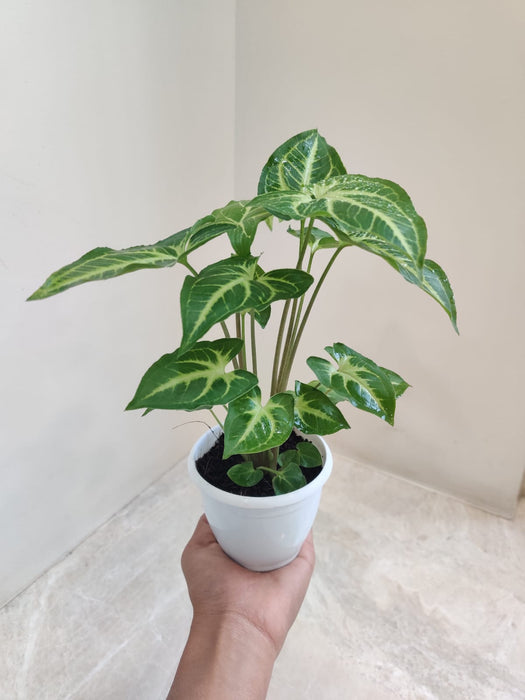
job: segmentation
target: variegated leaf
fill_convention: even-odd
[[[189,231],[194,235],[201,232],[210,231],[226,232],[237,255],[246,256],[250,255],[250,248],[259,223],[269,218],[269,214],[265,209],[249,200],[241,200],[237,201],[231,201],[225,206],[215,210],[209,215],[196,222]]]
[[[401,397],[404,393],[410,386],[399,374],[393,371],[383,367],[379,368],[384,372],[391,384],[394,391],[395,396],[396,400]]]
[[[342,429],[350,427],[342,413],[332,401],[323,392],[297,381],[295,386],[294,422],[296,427],[304,433],[309,434],[325,435],[334,433]]]
[[[181,309],[183,332],[181,348],[187,349],[207,332],[212,326],[234,314],[252,310],[261,312],[274,301],[301,296],[313,282],[312,276],[303,271],[293,269],[277,270],[261,274],[256,258],[234,256],[205,267],[197,277],[186,277],[181,292]],[[265,313],[260,318],[264,321]]]
[[[313,253],[320,249],[330,249],[354,245],[350,242],[341,241],[328,232],[313,226],[311,230],[308,244]],[[297,238],[300,238],[300,232],[290,227],[286,230]]]
[[[403,268],[408,264],[415,275],[421,277],[426,247],[427,233],[424,221],[416,212],[408,195],[402,188],[393,182],[359,175],[343,175],[315,185],[303,192],[274,192],[259,196],[256,201],[281,219],[304,219],[310,217],[319,219],[330,226],[342,243],[355,245],[387,259],[397,261]]]
[[[251,373],[243,370],[226,371],[226,365],[241,351],[242,341],[236,338],[199,342],[190,350],[183,353],[179,350],[163,356],[148,369],[141,381],[134,397],[127,407],[127,410],[145,408],[196,410],[202,408],[227,404],[251,389],[257,384],[257,377]]]
[[[261,452],[281,445],[290,436],[293,426],[293,409],[294,401],[293,397],[286,393],[277,394],[271,397],[266,405],[262,406],[260,389],[257,385],[247,393],[230,403],[224,426],[224,435],[225,439],[224,454],[225,459],[234,454],[248,454]]]
[[[348,347],[341,342],[325,348],[337,364],[335,368],[329,361],[316,357],[308,357],[307,362],[308,366],[313,370],[322,385],[334,390],[335,395],[351,402],[355,407],[374,414],[393,425],[396,401],[396,392],[391,380],[391,375],[373,361]]]
[[[448,315],[456,332],[459,333],[457,323],[457,314],[454,296],[452,288],[446,274],[438,264],[430,259],[426,259],[424,263],[422,280],[413,274],[408,266],[402,266],[391,260],[389,262],[396,270],[400,272],[407,281],[418,286],[438,302]]]
[[[294,190],[298,191],[315,183],[346,172],[339,156],[333,147],[329,146],[324,138],[315,129],[300,133],[289,139],[273,152],[262,171],[258,187],[258,194],[275,191],[288,190]]]
[[[169,267],[186,258],[190,253],[222,233],[216,230],[198,231],[194,233],[189,229],[185,229],[154,244],[136,246],[118,250],[107,247],[94,248],[77,260],[61,268],[52,274],[39,289],[32,294],[28,300],[42,299],[87,282],[108,279],[142,269]]]

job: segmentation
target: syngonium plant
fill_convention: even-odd
[[[269,471],[276,494],[292,491],[307,483],[300,467],[321,466],[320,454],[310,442],[280,454],[278,450],[295,427],[306,434],[328,435],[350,426],[336,404],[347,401],[393,425],[396,401],[410,385],[398,374],[375,363],[340,341],[324,348],[331,360],[313,355],[306,360],[316,379],[307,383],[298,380],[289,389],[289,379],[297,349],[314,304],[327,275],[344,249],[357,247],[382,258],[409,282],[424,290],[444,308],[457,332],[455,301],[447,276],[438,264],[426,258],[427,230],[406,192],[392,181],[347,173],[338,153],[316,130],[308,130],[289,139],[272,153],[261,173],[256,198],[230,202],[187,228],[157,243],[118,250],[100,246],[52,274],[29,299],[42,299],[88,281],[107,279],[140,269],[169,267],[178,263],[188,270],[180,292],[182,336],[180,347],[157,360],[145,373],[127,409],[210,410],[224,431],[224,458],[241,453],[243,461],[228,471],[231,480],[242,486],[253,486]],[[262,227],[274,246],[277,234],[272,225],[275,217],[297,241],[295,266],[265,272],[253,240]],[[266,326],[276,302],[283,302],[275,340],[272,378],[265,384],[258,378],[257,337]],[[206,243],[226,233],[233,252],[198,271],[192,255]],[[314,258],[322,259],[322,272],[316,279],[312,274]],[[221,339],[204,339],[215,326],[220,326]],[[226,418],[222,422],[214,410],[218,406],[226,407]],[[264,404],[262,398],[262,388],[269,397]]]

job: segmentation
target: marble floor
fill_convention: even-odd
[[[335,470],[325,490],[315,529],[317,567],[305,602],[276,665],[268,696],[269,700],[321,699],[384,700],[510,700],[525,699],[525,500],[511,523],[337,456]],[[0,612],[0,700],[164,700],[185,641],[190,619],[190,607],[179,565],[179,557],[200,512],[199,497],[187,479],[181,462]]]

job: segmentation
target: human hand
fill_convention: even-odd
[[[297,615],[307,590],[315,564],[315,556],[312,534],[310,533],[296,559],[282,568],[267,572],[253,572],[236,563],[225,554],[216,540],[204,514],[198,522],[196,528],[183,553],[181,563],[196,618],[223,619],[250,625],[264,635],[270,642],[276,657],[284,642],[287,634]]]

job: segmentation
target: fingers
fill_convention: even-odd
[[[189,546],[201,547],[216,542],[215,538],[204,513],[199,519],[192,535],[188,543]]]

